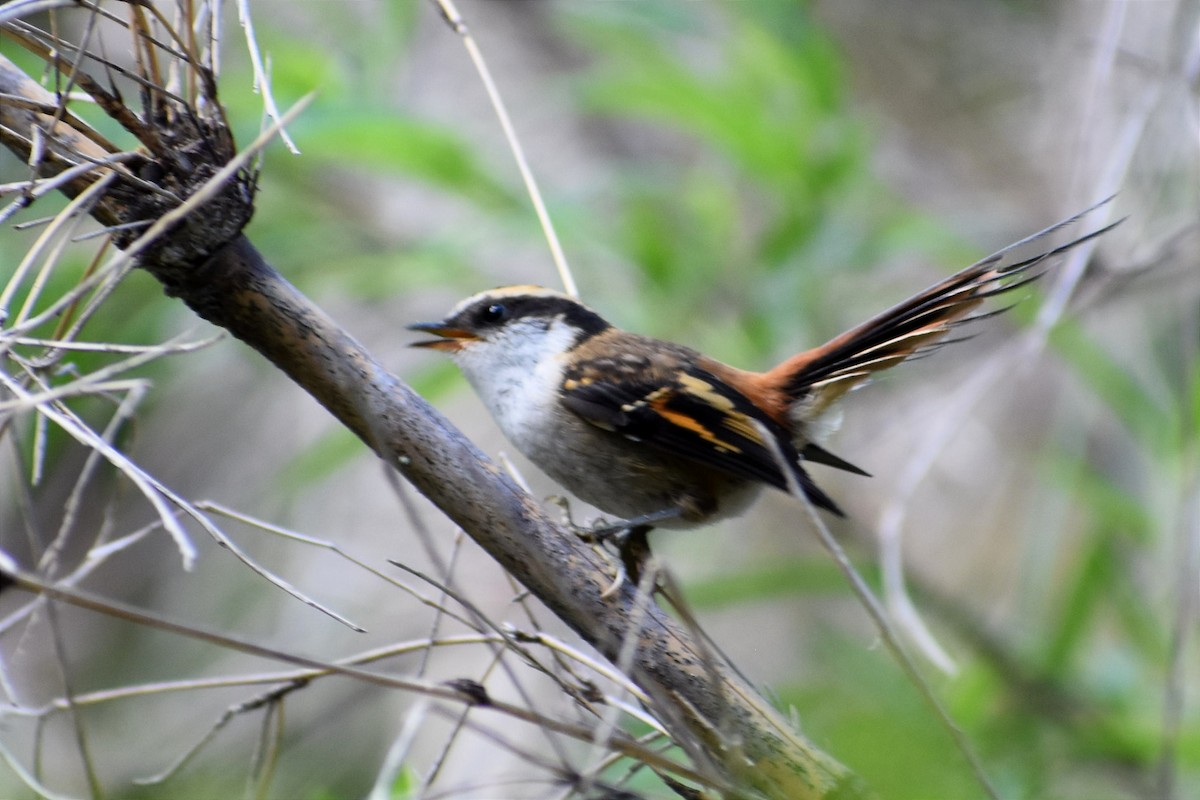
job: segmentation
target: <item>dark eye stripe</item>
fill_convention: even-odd
[[[610,327],[604,319],[589,309],[566,297],[544,296],[514,296],[505,298],[502,302],[492,298],[483,298],[476,304],[462,311],[457,317],[461,324],[474,327],[495,326],[515,319],[528,318],[538,318],[547,319],[562,318],[565,322],[581,331],[580,342]]]

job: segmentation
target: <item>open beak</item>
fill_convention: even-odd
[[[416,323],[406,327],[410,330],[433,334],[441,338],[437,339],[420,341],[412,343],[408,346],[440,350],[453,353],[462,349],[467,343],[480,340],[478,336],[467,330],[448,326],[442,322],[432,322],[430,323]]]

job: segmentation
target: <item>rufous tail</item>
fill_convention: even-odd
[[[1053,259],[1111,230],[1119,221],[1025,259],[1006,264],[1013,250],[1045,239],[1110,201],[1111,197],[1082,212],[999,251],[816,348],[794,356],[763,375],[763,382],[778,397],[782,395],[791,408],[799,402],[805,418],[814,418],[845,393],[878,372],[955,340],[944,338],[954,327],[1002,313],[1007,307],[988,312],[976,312],[986,299],[1006,293],[1039,279],[1053,264]]]

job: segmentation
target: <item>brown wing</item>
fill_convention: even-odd
[[[766,483],[787,492],[790,480],[780,467],[784,463],[791,469],[793,479],[813,504],[840,515],[837,505],[815,485],[800,465],[800,457],[792,445],[790,433],[752,404],[743,394],[692,362],[668,370],[654,369],[647,364],[638,369],[614,370],[609,356],[600,364],[578,359],[565,374],[562,389],[562,404],[587,422],[653,448],[741,478]],[[626,360],[630,363],[638,356],[627,352]]]
[[[1005,308],[987,313],[973,313],[987,298],[1006,293],[1040,278],[1051,259],[1112,229],[1120,221],[1016,263],[1005,263],[1006,257],[1017,247],[1034,243],[1075,222],[1113,198],[1108,198],[1095,206],[993,254],[817,348],[798,354],[764,375],[763,383],[792,402],[800,401],[806,412],[815,416],[848,391],[878,371],[892,367],[914,355],[950,341],[942,339],[953,327],[1001,313]]]

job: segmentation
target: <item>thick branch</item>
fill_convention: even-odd
[[[775,799],[858,797],[864,793],[846,769],[806,741],[726,664],[705,652],[689,633],[652,602],[647,603],[628,582],[612,597],[601,596],[612,579],[609,565],[601,555],[547,517],[537,503],[426,402],[379,365],[364,348],[270,267],[246,238],[240,235],[188,269],[144,259],[141,265],[201,316],[224,328],[265,356],[401,473],[577,633],[613,660],[635,621],[640,621],[631,669],[633,679],[653,697],[677,741],[718,766],[728,781]],[[48,103],[54,100],[0,57],[0,88]],[[0,99],[0,126],[17,131],[37,115]]]

